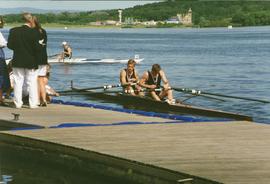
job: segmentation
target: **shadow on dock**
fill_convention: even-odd
[[[219,183],[213,181],[190,175],[137,162],[94,152],[62,145],[11,135],[0,133],[0,164],[2,173],[12,175],[13,179],[12,183],[26,184],[33,183],[42,183],[59,184],[63,183],[67,184],[80,183],[118,184],[121,183],[125,184],[154,183],[164,183],[169,184],[171,183],[198,184]]]

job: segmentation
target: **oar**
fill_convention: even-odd
[[[223,99],[210,96],[201,94],[199,95],[195,95],[197,94],[193,95],[195,94],[190,94],[194,96],[194,97],[199,96],[212,100],[221,101],[221,102],[225,102],[226,100]]]
[[[74,92],[62,93],[58,93],[62,96],[77,95],[81,95],[96,94],[103,94],[107,93],[105,94],[110,93],[117,93],[122,91],[104,91],[100,92],[90,91],[72,91]]]
[[[71,90],[59,91],[56,93],[67,93],[76,91],[77,92],[90,90],[103,89],[105,90],[118,87],[121,87],[121,84],[118,84],[114,85],[105,85],[96,87],[80,88],[81,89],[72,88]]]
[[[173,87],[172,89],[176,91],[182,92],[189,93],[196,95],[209,95],[222,97],[229,98],[240,99],[250,101],[254,101],[264,103],[270,103],[270,101],[258,99],[251,98],[245,97],[241,97],[237,96],[227,95],[216,93],[206,92],[198,90],[185,88],[179,88]]]

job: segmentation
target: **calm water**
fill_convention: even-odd
[[[247,28],[236,28],[229,30],[225,28],[197,29],[73,29],[64,30],[56,29],[48,29],[48,51],[51,56],[61,51],[61,42],[65,40],[72,44],[74,57],[97,58],[129,58],[134,56],[134,54],[138,54],[145,59],[142,64],[137,66],[139,73],[149,69],[153,63],[160,63],[163,68],[166,72],[172,86],[180,87],[193,88],[211,92],[270,100],[269,90],[270,92],[270,60],[270,51],[269,47],[270,43],[270,27],[249,27]],[[118,83],[119,71],[126,65],[120,64],[96,64],[66,65],[54,64],[52,69],[51,86],[59,90],[69,89],[70,80],[73,80],[75,86],[82,87],[99,86],[105,84],[114,84]],[[218,109],[241,113],[252,116],[259,122],[270,123],[270,104],[265,104],[240,100],[227,99],[226,103],[200,97],[196,97],[186,102],[198,105]],[[4,174],[10,174],[19,177],[15,170],[16,166],[8,167],[4,165]],[[94,102],[84,97],[60,97],[65,100]],[[175,96],[183,100],[185,97],[183,94],[175,92]],[[2,30],[6,38],[8,35],[8,29]],[[11,52],[6,48],[7,57],[11,57]],[[118,106],[114,104],[107,105]]]
[[[66,29],[47,29],[49,39],[48,44],[48,52],[50,56],[61,51],[61,42],[65,40],[69,42],[73,48],[74,57],[97,58],[128,58],[132,57],[136,54],[145,59],[142,64],[137,66],[140,73],[150,68],[153,63],[159,63],[166,72],[172,86],[200,89],[201,91],[211,92],[270,100],[269,90],[270,92],[270,47],[270,27],[249,27],[232,29],[222,28],[198,29]],[[69,88],[70,79],[74,81],[75,86],[82,87],[99,86],[105,84],[118,84],[119,70],[126,66],[122,64],[93,64],[71,65],[63,65],[55,64],[53,67],[53,74],[50,82],[53,87],[60,90]],[[254,117],[255,121],[269,123],[270,121],[270,104],[265,104],[240,100],[226,99],[226,102],[221,102],[200,97],[190,99],[187,102],[197,105],[247,114]],[[82,97],[72,97],[72,100],[90,101]],[[175,96],[183,100],[186,97],[179,93],[175,92]],[[6,37],[8,36],[8,31],[6,28],[3,32]],[[6,49],[7,56],[11,56],[11,51]],[[66,100],[71,100],[71,97],[62,97]]]

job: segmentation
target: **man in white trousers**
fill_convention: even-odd
[[[33,16],[29,13],[23,13],[23,19],[25,22],[25,24],[19,27],[12,28],[9,33],[8,42],[7,47],[13,50],[13,55],[12,64],[14,79],[14,103],[16,108],[21,108],[23,104],[22,98],[23,86],[25,82],[27,90],[29,93],[29,108],[37,108],[39,103],[37,79],[37,72],[38,64],[36,60],[36,55],[38,48],[38,36],[36,35],[36,31],[32,28],[33,22]]]

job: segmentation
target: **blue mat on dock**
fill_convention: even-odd
[[[102,124],[82,123],[63,123],[59,125],[55,126],[48,127],[51,128],[64,128],[77,127],[81,127],[98,126],[112,126],[129,125],[134,125],[151,124],[164,124],[166,123],[167,124],[172,122],[121,122],[117,123]],[[184,123],[182,122],[173,122],[176,123]]]
[[[14,131],[27,130],[35,130],[44,129],[44,127],[16,127],[18,128],[14,128],[9,131]]]
[[[104,124],[88,123],[62,123],[58,125],[49,127],[50,128],[59,128],[78,127],[101,126],[111,126],[132,125],[153,124],[175,124],[179,123],[200,122],[219,122],[230,121],[229,119],[223,118],[215,118],[193,117],[180,115],[161,113],[154,112],[150,112],[139,110],[127,109],[121,108],[102,105],[88,103],[74,102],[65,101],[59,100],[54,100],[53,98],[52,103],[56,104],[71,105],[82,107],[86,107],[100,109],[114,111],[127,113],[140,115],[152,117],[156,117],[174,120],[176,120],[177,121],[159,122],[136,122],[132,121],[122,122]],[[36,130],[43,129],[43,127],[19,127],[21,128],[16,128],[10,130],[12,131],[27,130]]]
[[[103,124],[99,124],[93,123],[95,124],[89,123],[63,123],[56,126],[52,126],[48,128],[64,128],[81,127],[85,127],[102,126],[115,126],[132,125],[143,125],[160,124],[175,124],[182,123],[186,123],[188,122],[178,121],[171,121],[167,122],[123,122],[115,123]]]

